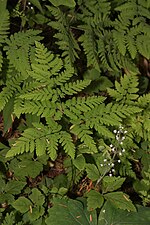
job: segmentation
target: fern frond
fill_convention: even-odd
[[[2,69],[3,58],[1,50],[0,52],[0,73]]]
[[[138,34],[136,41],[136,45],[138,50],[140,54],[144,56],[145,58],[150,59],[150,35],[145,35],[147,34],[141,35],[143,34],[139,35]]]
[[[132,59],[135,59],[137,52],[136,44],[135,40],[133,36],[129,34],[130,35],[126,36],[126,38],[127,48],[130,54]]]
[[[91,153],[96,153],[97,151],[96,143],[95,142],[93,138],[91,137],[92,133],[88,128],[87,126],[82,124],[81,125],[75,124],[77,125],[72,125],[70,128],[71,133],[75,134],[86,146],[90,149]]]
[[[75,156],[75,147],[73,143],[72,137],[71,136],[68,132],[64,131],[61,131],[60,133],[60,137],[59,141],[63,147],[65,152],[73,159]]]
[[[15,155],[24,153],[25,152],[31,152],[31,153],[35,151],[38,157],[46,153],[47,150],[49,154],[49,155],[53,157],[53,160],[56,155],[55,150],[56,152],[56,150],[55,146],[52,146],[52,144],[50,148],[50,143],[55,145],[54,143],[54,139],[52,136],[52,142],[51,139],[51,133],[53,137],[53,135],[54,131],[47,127],[42,124],[34,123],[34,128],[30,128],[26,129],[22,135],[13,145],[7,155],[7,157],[11,157]],[[56,135],[57,137],[57,132]]]
[[[92,65],[95,69],[100,70],[99,65],[99,61],[97,53],[97,49],[96,42],[94,36],[94,31],[93,33],[92,28],[88,27],[88,29],[89,30],[85,31],[84,35],[80,36],[79,41],[80,41],[82,46],[83,46],[85,53],[87,57],[87,66],[90,67]]]
[[[6,1],[1,1],[0,3],[0,49],[4,43],[6,42],[6,38],[7,38],[9,31],[8,33],[9,27],[9,13],[7,9],[6,8]],[[3,60],[1,48],[0,51],[0,73],[1,71]]]
[[[57,30],[58,33],[57,33],[53,36],[59,40],[56,43],[63,52],[62,54],[62,58],[65,58],[65,61],[70,64],[74,63],[75,59],[78,58],[77,50],[79,50],[79,46],[72,33],[71,30],[70,26],[69,21],[66,14],[64,13],[58,8],[50,6],[47,6],[48,9],[52,14],[55,17],[56,21],[52,21],[48,23],[48,25]]]
[[[106,126],[98,124],[99,123],[94,123],[93,125],[95,126],[93,126],[98,133],[103,136],[107,138],[114,138],[114,134],[109,130],[110,129],[106,127]],[[92,124],[91,122],[91,124],[90,127]]]
[[[148,104],[149,106],[150,100],[150,93],[146,94],[142,96],[141,95],[138,99],[138,105],[143,108],[145,108],[146,106],[146,109]]]
[[[139,97],[138,96],[136,93],[138,92],[138,87],[137,89],[138,83],[138,77],[133,74],[129,74],[131,75],[124,75],[124,77],[121,77],[121,79],[120,83],[117,81],[115,81],[115,84],[116,90],[108,88],[108,92],[110,95],[110,96],[115,98],[117,102],[118,101],[121,101],[123,103],[130,103]]]
[[[36,40],[37,41],[42,40],[42,37],[39,36],[40,32],[41,31],[33,30],[28,30],[25,32],[21,32],[15,33],[15,34],[10,36],[10,39],[6,41],[7,45],[4,49],[5,51],[6,49],[7,57],[19,73],[20,71],[24,77],[27,78],[28,75],[26,71],[29,70],[30,70],[30,56],[29,51],[30,47],[34,48],[34,44]]]
[[[65,109],[67,108],[70,112],[74,113],[78,116],[80,116],[83,112],[85,113],[89,111],[94,108],[105,100],[105,97],[101,96],[93,96],[91,97],[87,97],[89,98],[83,97],[77,97],[79,98],[72,97],[74,98],[67,100],[65,103],[64,112],[65,114]]]
[[[2,90],[0,93],[0,111],[3,110],[6,104],[9,100],[10,98],[15,96],[19,91],[20,93],[21,88],[20,87],[21,82],[23,81],[21,76],[17,74],[17,75],[12,78],[10,79],[12,80],[7,80],[6,85]]]
[[[56,133],[55,134],[51,134],[50,138],[48,139],[46,139],[47,148],[47,152],[51,159],[52,160],[54,161],[57,157],[58,143],[58,142],[60,135]]]
[[[3,3],[1,0],[0,5],[0,48],[2,44],[6,42],[6,39],[8,35],[9,25],[9,14],[8,10],[5,10],[7,9],[3,7],[3,4],[5,4],[5,0]]]
[[[68,95],[71,95],[76,94],[81,91],[88,86],[91,82],[90,80],[82,80],[84,81],[80,80],[75,81],[77,82],[69,83],[64,83],[66,84],[60,87],[62,92]]]
[[[123,32],[115,31],[113,31],[113,37],[116,44],[118,48],[118,49],[123,56],[125,56],[126,52],[126,47],[125,42],[126,44],[125,36]]]

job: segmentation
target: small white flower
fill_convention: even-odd
[[[125,140],[125,136],[124,137],[123,135],[122,140]]]
[[[106,159],[102,160],[105,162],[108,160]]]
[[[109,166],[112,164],[108,163],[108,167]]]
[[[125,135],[127,132],[127,130],[125,130],[124,133]]]
[[[110,172],[109,176],[112,177],[112,174]]]
[[[112,150],[113,153],[115,151],[115,147],[113,147]]]
[[[121,163],[121,160],[118,160],[118,163]]]
[[[115,172],[115,169],[112,169],[112,172]]]
[[[105,211],[107,210],[102,210],[103,213],[107,212]]]
[[[114,133],[117,133],[117,130],[113,130]]]
[[[28,2],[28,5],[31,5],[31,2]]]
[[[125,149],[122,149],[122,152],[125,152]]]
[[[119,155],[122,156],[122,154],[123,153],[119,152]]]
[[[119,140],[119,137],[120,136],[116,135],[116,140]]]
[[[121,146],[123,143],[124,142],[120,142]]]
[[[110,148],[114,147],[112,146],[114,145],[110,144]]]
[[[114,163],[112,163],[111,166],[114,167]]]
[[[33,10],[34,9],[31,5],[30,9]]]
[[[101,167],[103,167],[103,164],[100,164]]]

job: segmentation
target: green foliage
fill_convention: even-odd
[[[128,197],[129,197],[128,195],[122,192],[114,192],[112,193],[108,193],[104,195],[107,200],[111,202],[114,206],[120,209],[128,210],[129,211],[134,211],[135,213],[136,209],[134,205],[133,205],[131,201]]]
[[[131,212],[129,213],[128,211],[120,210],[116,209],[109,201],[107,202],[106,202],[100,213],[99,217],[98,222],[99,225],[104,225],[108,224],[109,225],[114,224],[119,225],[121,224],[126,225],[130,224],[133,225],[137,224],[138,225],[142,224],[146,225],[148,224],[150,220],[149,215],[149,208],[138,206],[137,207],[137,212]]]
[[[49,0],[53,5],[57,7],[61,5],[63,5],[67,6],[71,8],[75,7],[75,3],[76,4],[74,0],[65,1],[59,0],[60,1],[53,0]]]
[[[54,202],[54,207],[48,210],[49,214],[47,219],[46,220],[46,224],[54,224],[52,225],[59,224],[64,224],[69,225],[73,224],[76,225],[80,224],[89,225],[89,224],[94,225],[96,224],[96,214],[95,212],[91,213],[86,210],[86,208],[84,208],[82,202],[74,200],[68,199],[55,199]],[[91,219],[91,215],[92,217],[92,222]],[[57,220],[56,222],[56,218],[58,218]]]
[[[9,13],[7,9],[6,8],[7,0],[3,0],[5,1],[0,1],[0,73],[2,69],[3,58],[2,53],[2,47],[3,45],[6,41],[7,35],[8,37],[9,21]]]
[[[93,210],[97,208],[101,208],[104,202],[104,199],[102,195],[98,192],[94,190],[91,190],[87,195],[88,199],[87,197],[87,203],[88,209],[89,211]]]

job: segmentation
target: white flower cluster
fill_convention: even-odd
[[[116,146],[112,144],[110,144],[111,154],[110,152],[111,157],[107,158],[107,157],[102,160],[104,161],[100,163],[101,168],[102,167],[106,167],[106,173],[104,174],[109,174],[110,177],[114,175],[115,173],[115,163],[121,163],[121,158],[123,154],[124,154],[126,150],[124,149],[122,145],[123,145],[123,141],[125,140],[127,132],[127,130],[125,130],[123,126],[120,125],[118,130],[113,130],[114,134],[116,134],[116,140],[118,143],[117,142]],[[102,178],[100,178],[97,183],[99,183]]]
[[[124,139],[125,141],[126,136],[125,136],[127,132],[127,130],[124,130],[124,127],[120,125],[118,130],[115,130],[113,131],[115,135],[116,133],[116,139],[118,143],[118,144],[122,146],[123,144]],[[124,155],[122,154],[125,153],[125,149],[123,148],[120,149],[122,150],[118,150],[118,148],[117,148],[112,144],[110,144],[110,147],[114,157],[115,156],[117,155],[120,158],[118,159],[114,162],[121,163],[121,161],[120,156]],[[114,166],[114,165],[112,162],[113,166],[112,165],[111,170],[109,172],[109,176],[112,176],[115,171]]]
[[[31,2],[28,2],[28,6],[29,6],[31,10],[33,10],[33,6],[31,6]]]
[[[124,140],[125,140],[126,136],[125,138],[125,134],[127,133],[127,130],[124,130],[124,127],[120,125],[119,128],[119,130],[113,130],[114,134],[116,134],[116,139],[118,142],[118,143],[122,145]]]

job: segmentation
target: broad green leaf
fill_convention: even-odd
[[[30,159],[22,159],[22,161],[18,160],[16,158],[12,160],[9,166],[9,169],[14,172],[14,175],[15,177],[20,179],[24,181],[26,176],[29,176],[33,178],[37,176],[42,170],[43,169],[43,165],[37,161],[34,161]]]
[[[102,182],[102,187],[103,193],[111,192],[116,190],[120,188],[125,180],[125,178],[115,177],[113,177],[105,176]]]
[[[79,201],[68,199],[55,199],[54,204],[54,206],[48,210],[49,215],[47,219],[46,220],[46,224],[49,225],[96,225],[97,223],[96,214],[95,216],[95,211],[93,212],[88,212],[87,209],[83,207],[83,204]]]
[[[43,205],[45,201],[45,197],[44,196],[37,188],[33,188],[35,189],[32,189],[32,193],[29,197],[34,204],[34,205],[41,206]]]
[[[126,210],[117,209],[117,208],[112,205],[109,201],[107,201],[101,211],[98,220],[98,225],[146,225],[150,224],[150,208],[143,207],[141,206],[137,206],[137,212],[129,212]]]
[[[87,203],[88,209],[89,211],[93,210],[97,208],[101,208],[104,202],[104,199],[102,195],[98,192],[94,190],[91,190],[87,195],[88,199],[87,197]]]
[[[34,221],[36,220],[44,214],[45,210],[43,206],[40,206],[32,208],[30,205],[30,210],[32,211],[28,211],[24,216],[24,218],[28,221]],[[33,225],[34,225],[34,222],[33,223]]]
[[[77,156],[73,161],[73,163],[77,169],[82,170],[85,168],[86,161],[85,160],[84,156],[81,154]]]
[[[9,204],[12,204],[10,203],[14,202],[14,196],[11,194],[3,193],[5,194],[1,193],[0,196],[0,204],[2,204],[6,202]]]
[[[24,197],[19,197],[16,201],[12,203],[12,206],[17,210],[22,213],[23,213],[27,212],[30,208],[30,207],[32,204],[30,200]]]
[[[71,8],[75,7],[76,4],[74,0],[49,0],[53,5],[57,7],[61,5],[63,5]]]
[[[116,208],[130,211],[136,211],[136,209],[134,205],[133,205],[131,200],[130,200],[128,195],[122,192],[112,192],[114,193],[109,193],[104,195],[104,198],[110,201]]]
[[[26,184],[26,182],[18,181],[14,180],[10,180],[6,185],[5,190],[6,193],[15,194],[19,194]]]
[[[86,164],[86,170],[89,180],[90,178],[93,182],[94,181],[98,180],[100,176],[99,172],[97,168],[94,164]]]

